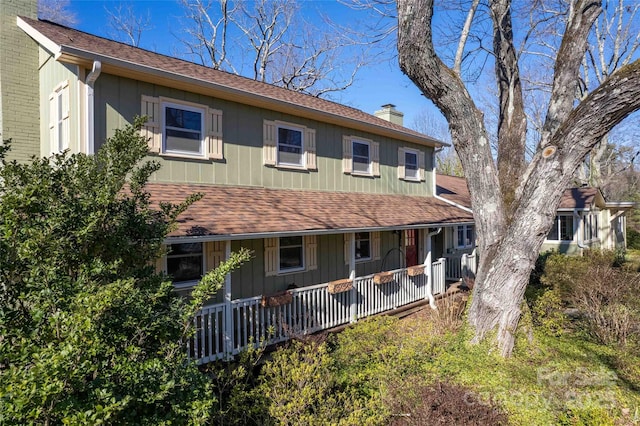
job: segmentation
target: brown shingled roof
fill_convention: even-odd
[[[465,207],[471,208],[470,194],[467,186],[467,182],[465,178],[436,174],[436,194],[448,200],[452,201]],[[596,199],[599,189],[594,187],[581,187],[577,188],[571,188],[564,191],[560,202],[559,209],[577,209],[590,208]]]
[[[577,188],[572,188],[565,190],[560,202],[559,209],[575,209],[590,208],[594,202],[599,190],[593,187],[581,187]]]
[[[348,106],[261,82],[183,60],[149,51],[93,35],[49,22],[20,17],[27,24],[59,47],[63,53],[74,51],[70,54],[77,54],[82,51],[87,60],[91,59],[91,54],[104,56],[106,61],[113,59],[134,66],[141,66],[149,72],[155,70],[196,80],[200,83],[238,91],[250,96],[257,95],[267,101],[284,103],[342,119],[346,118],[372,127],[374,133],[376,128],[390,130],[414,138],[422,139],[422,143],[432,145],[442,143],[420,133]]]
[[[471,201],[466,179],[462,177],[449,176],[449,175],[436,174],[436,194],[441,197],[468,208],[471,208]]]
[[[298,190],[274,189],[212,185],[149,183],[146,189],[151,193],[153,202],[176,202],[183,199],[189,194],[198,192],[204,194],[203,198],[191,206],[179,217],[179,228],[169,236],[176,237],[193,235],[202,236],[249,234],[357,229],[375,229],[395,227],[417,227],[425,225],[470,222],[474,219],[471,214],[432,197]]]

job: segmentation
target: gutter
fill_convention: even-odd
[[[435,194],[434,193],[434,197],[439,200],[461,209],[470,213],[473,213],[472,209],[459,204]]]
[[[394,226],[384,227],[352,228],[328,229],[304,230],[283,231],[254,233],[232,234],[200,235],[202,236],[178,236],[165,238],[164,244],[173,244],[197,242],[224,241],[235,241],[251,239],[258,239],[282,237],[313,235],[321,235],[342,234],[362,232],[392,231],[399,230],[416,229],[433,228],[449,226],[453,226],[461,224],[472,224],[475,222],[468,222],[436,223],[431,223],[415,225]]]
[[[94,127],[95,122],[94,103],[94,84],[100,75],[102,65],[100,61],[94,60],[91,72],[87,76],[85,81],[86,85],[86,131],[85,139],[86,143],[86,153],[90,155],[94,154],[94,140],[95,136]]]

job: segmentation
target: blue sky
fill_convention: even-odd
[[[444,124],[444,119],[430,101],[426,99],[407,77],[402,74],[395,58],[395,52],[391,52],[394,59],[370,65],[359,71],[356,82],[344,92],[333,95],[332,99],[370,113],[380,108],[382,104],[392,103],[405,114],[405,125],[411,128],[417,116],[426,112],[435,116]],[[174,0],[138,0],[133,3],[138,11],[151,14],[153,28],[143,34],[140,46],[160,53],[169,54],[179,49],[180,43],[171,32],[179,29],[176,24],[177,18],[183,13]],[[109,37],[106,7],[112,8],[122,2],[99,0],[71,0],[70,9],[76,16],[77,21],[76,28],[96,35]],[[346,8],[334,0],[308,0],[303,2],[303,13],[308,14],[304,18],[317,19],[316,11],[321,11],[337,21],[343,22],[351,18],[356,12]]]

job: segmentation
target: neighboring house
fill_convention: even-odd
[[[611,250],[626,248],[626,212],[634,206],[634,202],[613,202],[605,200],[602,193],[598,188],[589,187],[569,188],[563,194],[554,224],[541,248],[542,252],[552,250],[568,254],[581,254],[584,249],[595,248],[601,248]],[[436,194],[460,205],[467,208],[471,207],[470,195],[464,178],[441,175],[437,175]],[[435,247],[444,247],[448,250],[456,251],[462,243],[466,243],[466,237],[472,238],[473,233],[468,226],[460,225],[449,230],[450,236],[443,244],[435,243]],[[441,253],[434,253],[436,257]]]
[[[148,186],[154,200],[176,202],[197,191],[205,195],[181,216],[179,226],[166,240],[168,252],[157,266],[172,277],[177,290],[186,295],[203,274],[243,246],[253,251],[253,259],[226,278],[224,290],[195,319],[198,335],[190,344],[191,355],[204,362],[234,353],[262,337],[273,343],[294,335],[332,327],[428,298],[445,290],[445,260],[437,258],[450,249],[442,238],[463,228],[463,249],[472,249],[473,219],[470,209],[437,195],[433,155],[443,143],[402,126],[402,114],[389,104],[374,116],[353,108],[126,45],[37,19],[29,2],[2,1],[2,58],[9,64],[0,70],[1,122],[4,137],[13,137],[15,156],[24,161],[31,155],[46,155],[68,149],[72,152],[95,153],[106,138],[140,114],[149,117],[142,133],[149,139],[150,157],[163,164]],[[40,129],[24,139],[19,131]],[[19,108],[21,114],[8,114],[12,108]],[[17,106],[22,96],[30,100]]]

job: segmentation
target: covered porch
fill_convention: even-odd
[[[177,200],[189,193],[198,192],[204,196],[182,214],[177,229],[165,240],[170,252],[158,262],[157,268],[173,277],[177,291],[187,296],[201,275],[214,268],[234,251],[243,248],[253,253],[253,259],[226,277],[223,290],[193,318],[197,334],[188,344],[189,355],[201,364],[232,356],[250,345],[260,343],[273,344],[301,334],[307,334],[354,322],[366,317],[421,301],[434,302],[434,295],[445,293],[447,276],[446,263],[462,261],[463,257],[445,259],[444,253],[452,254],[438,242],[437,235],[452,231],[459,224],[472,223],[471,213],[434,197],[217,186],[195,185],[148,184],[153,199],[159,202]],[[460,266],[453,270],[467,270]]]
[[[418,301],[427,301],[434,296],[445,292],[445,258],[432,263],[429,273],[423,268],[410,267],[359,277],[352,280],[342,280],[289,290],[271,297],[258,296],[205,306],[194,318],[195,336],[188,344],[189,355],[201,364],[235,355],[252,345],[259,343],[274,344],[288,340],[296,336],[305,335],[351,323],[375,314],[390,311]],[[431,281],[434,290],[429,289]]]

